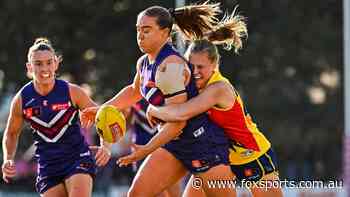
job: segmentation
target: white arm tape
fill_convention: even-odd
[[[168,95],[176,93],[185,90],[185,87],[184,64],[172,63],[171,63],[164,65],[166,66],[157,70],[155,78],[156,86],[161,90],[164,95]]]

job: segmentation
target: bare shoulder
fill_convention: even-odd
[[[70,91],[70,92],[74,92],[82,90],[81,89],[81,87],[76,84],[70,83],[68,83],[68,84]]]
[[[21,94],[19,91],[13,98],[11,102],[11,107],[13,111],[17,114],[21,114],[22,108],[22,99]]]
[[[181,80],[184,85],[186,85],[188,84],[190,80],[191,72],[189,67],[186,61],[182,58],[176,55],[172,55],[168,57],[158,66],[157,72],[166,74],[168,80],[174,78],[175,78],[178,80],[182,79]]]
[[[82,110],[86,108],[87,107],[95,106],[96,105],[89,95],[91,94],[88,90],[76,84],[70,83],[69,84],[69,90],[71,101],[72,101],[74,105],[76,105]]]
[[[230,90],[232,87],[232,85],[227,82],[223,81],[217,81],[208,85],[208,89],[210,86],[210,88],[214,88],[222,90]]]
[[[69,91],[71,98],[75,101],[77,99],[78,99],[86,93],[84,89],[78,85],[77,84],[69,83],[68,82],[69,87]]]
[[[12,103],[13,105],[17,105],[21,106],[22,102],[22,99],[20,91],[19,93],[18,91],[14,97],[13,96]]]
[[[217,94],[226,94],[230,95],[234,94],[233,87],[230,83],[223,81],[218,81],[213,83],[212,83],[208,85],[205,89],[205,91],[210,91]]]
[[[176,55],[171,55],[167,57],[166,57],[162,63],[163,64],[172,63],[187,64],[185,60],[182,58]]]
[[[176,55],[172,55],[168,57],[160,64],[160,65],[158,69],[160,71],[164,71],[166,70],[168,65],[179,65],[176,67],[179,67],[184,70],[187,74],[191,72],[190,71],[187,62],[182,58]]]

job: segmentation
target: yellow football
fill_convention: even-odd
[[[99,109],[96,115],[96,121],[95,119],[97,133],[103,140],[109,143],[114,143],[120,140],[124,135],[126,131],[126,121],[124,116],[123,113],[118,110],[118,109],[111,105],[104,105],[99,108]]]

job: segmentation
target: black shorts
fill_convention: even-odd
[[[64,183],[65,180],[72,176],[72,175],[81,173],[85,174],[89,174],[94,179],[95,176],[97,171],[96,165],[94,159],[90,156],[86,156],[71,162],[64,163],[60,163],[56,164],[59,165],[64,166],[66,170],[62,173],[58,174],[52,174],[45,176],[46,175],[43,176],[40,172],[37,177],[35,186],[38,193],[42,194],[52,187],[53,187],[61,183]]]

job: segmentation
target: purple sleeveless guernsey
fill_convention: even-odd
[[[72,102],[70,96],[68,83],[62,80],[56,79],[54,88],[48,95],[44,96],[38,94],[34,87],[33,82],[30,82],[21,89],[22,107],[24,119],[29,122],[33,132],[33,136],[36,147],[35,158],[38,163],[38,174],[36,188],[41,194],[51,187],[56,185],[63,181],[70,176],[76,173],[87,173],[94,176],[96,170],[95,163],[87,144],[80,130],[79,112],[77,107]]]
[[[187,125],[179,137],[171,141],[163,147],[175,156],[179,160],[180,160],[189,171],[193,173],[203,172],[218,164],[228,164],[228,141],[224,134],[223,130],[215,124],[210,121],[206,113],[203,113],[187,121]],[[169,42],[162,47],[153,64],[149,63],[147,56],[144,56],[141,67],[141,93],[148,102],[156,106],[164,105],[165,98],[173,96],[171,95],[164,95],[159,88],[156,87],[155,76],[159,65],[169,56],[174,55],[184,59],[172,46]],[[193,75],[193,66],[189,64],[190,69],[192,74],[190,82],[186,87],[185,92],[189,99],[197,95],[198,95]]]

